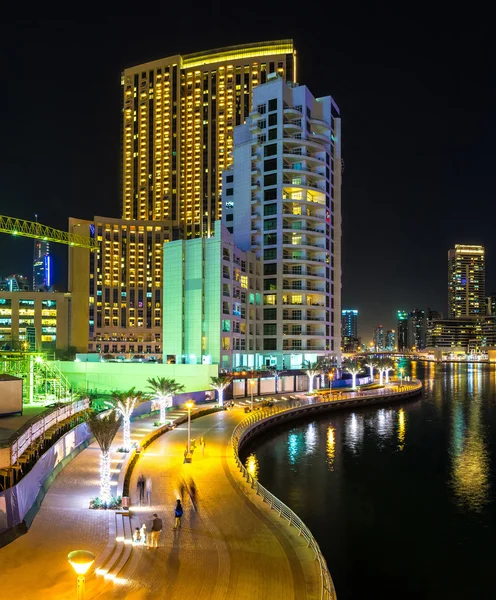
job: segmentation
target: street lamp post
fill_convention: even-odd
[[[252,377],[252,379],[250,379],[251,397],[251,412],[253,412],[253,387],[255,383],[255,381]]]
[[[191,461],[191,411],[194,405],[194,402],[190,400],[185,405],[188,410],[188,432],[187,453],[187,459],[188,457]]]
[[[69,553],[68,556],[68,560],[74,569],[77,575],[77,600],[84,600],[85,586],[85,575],[86,573],[93,563],[95,559],[95,555],[89,551],[81,550],[77,550]]]

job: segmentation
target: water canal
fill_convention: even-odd
[[[496,461],[496,365],[437,364],[405,363],[407,373],[424,381],[424,396],[398,404],[331,413],[317,419],[298,421],[266,432],[243,448],[243,461],[249,460],[252,469],[257,469],[260,482],[295,511],[312,530],[328,563],[340,600],[363,600],[367,598],[386,600],[495,599],[494,565],[496,541],[495,465]]]

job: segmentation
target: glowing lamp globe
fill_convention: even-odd
[[[89,551],[81,550],[77,550],[69,553],[68,556],[68,560],[78,575],[84,575],[88,570],[91,566],[95,560],[95,555]]]

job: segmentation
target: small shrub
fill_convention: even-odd
[[[122,499],[120,495],[115,497],[111,497],[110,502],[107,504],[105,503],[98,497],[90,501],[89,508],[92,509],[107,509],[116,510],[122,508]]]
[[[164,424],[160,421],[156,421],[153,423],[154,427],[159,427]]]

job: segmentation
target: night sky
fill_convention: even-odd
[[[496,95],[494,63],[495,51],[490,18],[472,7],[469,12],[437,12],[433,5],[410,4],[411,12],[396,4],[378,9],[350,2],[348,7],[317,3],[290,9],[290,2],[273,9],[242,3],[239,8],[182,15],[152,9],[150,19],[131,12],[126,18],[103,18],[85,21],[21,20],[5,17],[0,27],[0,55],[2,67],[0,171],[0,213],[32,220],[36,211],[41,222],[66,230],[68,216],[91,218],[96,214],[119,217],[119,169],[121,96],[120,79],[122,68],[177,53],[184,54],[234,44],[293,37],[299,58],[298,80],[317,96],[332,95],[340,107],[342,119],[342,149],[345,165],[343,184],[343,307],[360,310],[360,333],[365,343],[371,339],[371,329],[378,323],[395,328],[395,311],[429,307],[447,313],[447,251],[455,243],[482,243],[487,249],[487,292],[496,291],[496,247],[493,228],[496,216],[494,152]],[[0,273],[23,272],[31,276],[32,240],[0,236]],[[57,265],[55,276],[61,291],[66,286],[66,248],[52,245]]]

